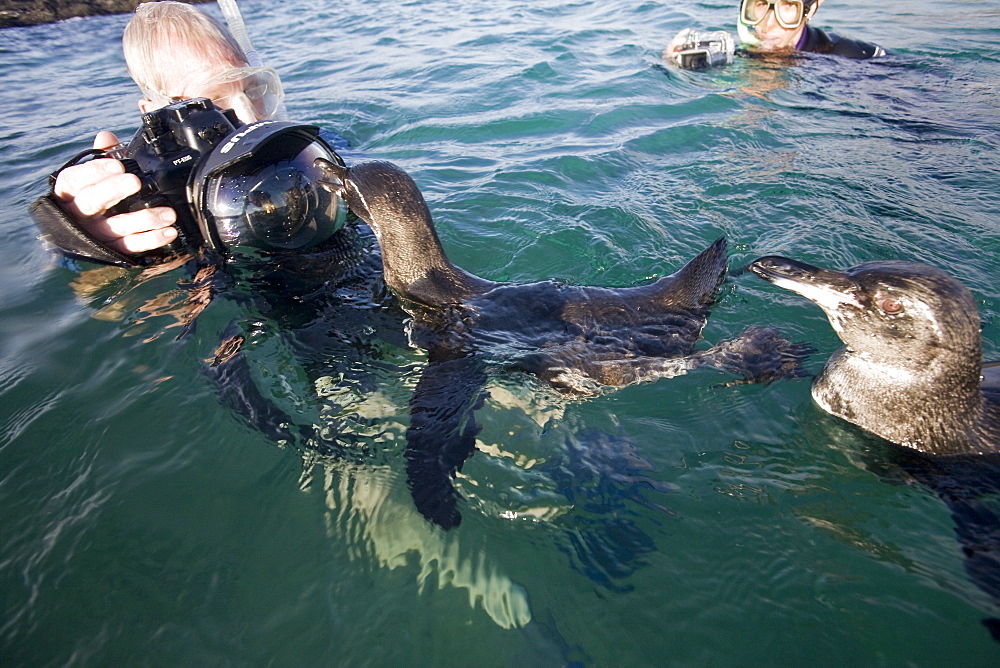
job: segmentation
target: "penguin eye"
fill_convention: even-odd
[[[879,303],[879,307],[884,313],[892,315],[901,312],[903,307],[901,303],[895,299],[891,298],[886,298]]]

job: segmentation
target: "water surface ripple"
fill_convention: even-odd
[[[217,664],[238,665],[998,665],[1000,650],[980,622],[1000,612],[967,576],[952,514],[938,497],[893,466],[893,448],[822,413],[811,403],[808,379],[757,387],[708,371],[568,402],[528,377],[498,373],[481,410],[477,451],[456,479],[464,522],[444,533],[417,514],[407,487],[404,452],[409,400],[427,356],[408,344],[404,315],[370,282],[342,279],[262,305],[250,280],[188,322],[188,306],[198,289],[184,268],[157,275],[102,269],[78,272],[52,262],[25,211],[53,169],[106,128],[128,136],[139,121],[119,46],[126,15],[0,31],[0,243],[0,663],[7,665]],[[283,74],[292,117],[330,129],[350,144],[344,155],[392,160],[410,172],[425,193],[447,251],[457,264],[487,279],[629,286],[670,273],[720,235],[728,236],[733,270],[772,252],[838,268],[876,259],[917,259],[945,268],[971,288],[980,307],[986,357],[1000,360],[1000,16],[994,2],[825,2],[817,25],[884,45],[893,55],[877,63],[805,56],[793,64],[745,59],[708,74],[663,68],[658,54],[672,34],[686,26],[733,27],[734,2],[592,2],[500,0],[491,3],[254,1],[239,3],[263,58]],[[772,324],[818,349],[809,366],[815,372],[839,343],[819,309],[746,273],[732,270],[705,330],[706,346],[755,324]],[[323,448],[274,440],[233,413],[205,372],[205,363],[234,322],[247,339],[247,372],[261,392],[302,426],[317,427]]]

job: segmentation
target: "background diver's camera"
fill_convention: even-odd
[[[726,31],[715,31],[713,32],[692,32],[688,34],[685,41],[680,50],[674,53],[674,60],[682,69],[704,69],[732,64],[735,50],[735,42],[732,36]]]
[[[143,125],[127,146],[114,148],[105,155],[121,160],[127,170],[140,178],[141,190],[108,210],[108,216],[166,204],[177,212],[178,239],[172,250],[210,248],[224,255],[257,255],[263,252],[308,249],[328,239],[343,223],[347,211],[338,194],[339,181],[324,165],[344,162],[320,136],[315,126],[269,121],[243,125],[230,110],[219,111],[210,100],[201,98],[178,102],[143,116]]]

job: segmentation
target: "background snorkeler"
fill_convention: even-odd
[[[741,0],[737,27],[742,44],[760,52],[777,53],[806,52],[835,55],[855,59],[865,59],[885,55],[885,50],[880,46],[846,38],[811,27],[809,23],[825,0]],[[673,60],[675,54],[681,50],[692,29],[688,28],[678,33],[669,43],[663,54],[666,59]]]

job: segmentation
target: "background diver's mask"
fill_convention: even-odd
[[[737,26],[737,32],[740,39],[740,43],[746,45],[755,46],[761,44],[761,40],[757,36],[753,28],[745,23],[741,14]]]
[[[742,0],[740,5],[739,28],[755,26],[763,22],[767,17],[768,13],[772,13],[778,25],[787,30],[793,30],[799,28],[805,20],[808,8],[813,3],[803,0]]]
[[[201,233],[208,245],[231,254],[258,255],[260,251],[291,251],[311,248],[326,240],[343,225],[347,210],[338,194],[340,182],[322,166],[330,162],[343,165],[342,159],[319,137],[316,127],[269,121],[244,126],[220,143],[195,170],[189,182],[191,204],[200,214],[198,218]]]

